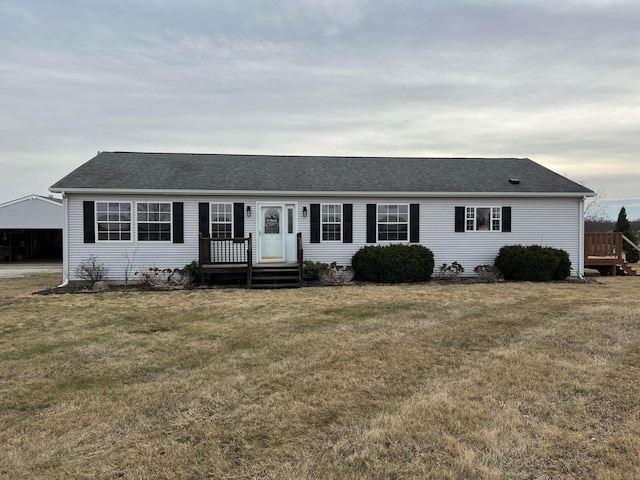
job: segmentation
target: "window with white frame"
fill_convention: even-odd
[[[409,219],[409,204],[378,204],[377,209],[377,223],[378,241],[408,241]]]
[[[171,224],[172,218],[171,203],[167,202],[139,202],[136,204],[137,212],[137,235],[138,241],[171,241]]]
[[[131,241],[131,202],[96,202],[97,241]]]
[[[216,239],[233,238],[233,203],[211,203],[210,207],[211,219],[211,238]]]
[[[501,207],[466,207],[466,231],[501,231],[501,211],[502,211]]]
[[[322,241],[341,241],[342,216],[342,205],[338,204],[323,204],[321,207],[321,221]]]

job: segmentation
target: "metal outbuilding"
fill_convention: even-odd
[[[47,259],[58,260],[62,259],[62,234],[64,218],[64,211],[61,199],[33,194],[0,204],[0,262],[4,262]]]

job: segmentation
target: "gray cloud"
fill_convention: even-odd
[[[35,191],[39,192],[100,150],[188,151],[308,154],[528,156],[593,188],[603,188],[621,198],[637,198],[639,125],[640,11],[634,1],[519,1],[315,0],[151,2],[40,2],[26,0],[4,2],[0,7],[0,196],[0,202]],[[622,172],[623,182],[610,171]],[[25,175],[23,165],[29,165],[31,174]]]

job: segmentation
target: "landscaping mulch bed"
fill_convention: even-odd
[[[246,288],[246,284],[233,284],[197,285],[189,287],[180,286],[158,287],[151,287],[133,283],[131,284],[109,284],[107,290],[95,290],[87,285],[74,284],[42,290],[32,293],[36,295],[77,294],[94,294],[108,292],[125,292],[164,291],[186,290],[221,289],[242,289]],[[416,283],[411,285],[461,285],[479,284],[486,283],[505,283],[504,280],[493,282],[488,281],[475,277],[465,277],[453,279],[441,279],[435,278],[429,281]],[[592,277],[570,277],[564,280],[549,282],[550,283],[578,283],[599,284],[598,278]],[[305,280],[302,286],[306,288],[335,287],[344,285],[329,285],[317,280]],[[387,285],[372,282],[360,281],[352,281],[343,286],[348,286]]]

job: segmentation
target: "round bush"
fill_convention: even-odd
[[[562,280],[570,275],[571,264],[568,253],[564,250],[536,245],[527,246],[517,245],[510,245],[501,248],[495,260],[495,265],[502,273],[505,279],[521,281],[541,281]]]
[[[433,272],[434,264],[433,253],[428,248],[418,245],[389,245],[385,246],[367,246],[360,249],[352,258],[352,265],[356,280],[386,283],[409,283],[430,280]]]

